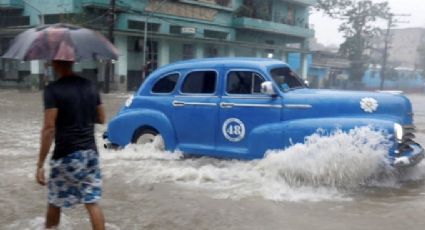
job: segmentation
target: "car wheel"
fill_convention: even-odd
[[[161,135],[158,133],[152,130],[144,130],[135,141],[135,144],[142,145],[144,144],[153,143],[155,148],[162,151],[165,150],[165,146],[164,141]]]

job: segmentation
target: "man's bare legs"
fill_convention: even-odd
[[[105,223],[103,214],[101,208],[95,203],[91,204],[85,204],[85,206],[89,214],[92,227],[93,230],[104,230],[105,228]],[[46,218],[45,229],[54,229],[58,227],[60,222],[61,208],[55,206],[49,203]]]
[[[48,229],[53,229],[57,227],[58,227],[60,220],[61,210],[62,209],[51,204],[49,204],[46,216],[45,228]]]
[[[85,204],[85,206],[89,214],[92,227],[93,230],[104,230],[105,228],[105,222],[103,214],[101,209],[98,205],[97,203],[91,203],[89,204]]]

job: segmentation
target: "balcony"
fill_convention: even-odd
[[[242,29],[247,29],[254,30],[287,35],[299,37],[309,38],[314,36],[314,30],[307,28],[296,26],[289,25],[280,23],[251,18],[245,17],[242,17],[233,19],[233,26]]]
[[[82,0],[82,3],[83,7],[94,8],[105,9],[109,9],[110,7],[110,1],[108,0]],[[117,0],[116,3],[116,10],[119,11],[127,11],[131,9],[131,6],[125,3],[121,0]]]
[[[24,4],[23,0],[0,0],[0,9],[22,9],[24,8]]]
[[[189,4],[194,5],[211,8],[219,10],[223,10],[232,11],[232,4],[231,0],[179,0],[179,2]]]
[[[298,4],[309,6],[311,6],[317,4],[317,0],[284,0],[287,2]]]

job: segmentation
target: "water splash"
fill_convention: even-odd
[[[172,183],[191,188],[200,189],[216,198],[239,199],[250,197],[262,197],[269,200],[290,201],[309,200],[313,201],[334,199],[345,200],[350,199],[346,192],[366,186],[379,186],[379,182],[384,178],[386,179],[385,186],[398,184],[397,173],[389,166],[386,158],[389,147],[386,137],[380,132],[367,127],[353,129],[349,133],[337,131],[329,135],[315,134],[307,138],[305,144],[297,144],[284,150],[269,151],[264,159],[251,161],[221,160],[206,157],[182,159],[182,153],[172,153],[159,151],[152,145],[137,146],[131,145],[120,151],[103,151],[104,171],[106,177],[119,174],[125,178],[127,183],[145,184],[150,183]],[[418,178],[425,178],[425,173],[411,173]]]
[[[45,221],[44,217],[38,217],[31,219],[19,220],[14,223],[9,225],[10,226],[4,226],[6,230],[22,229],[23,230],[45,230],[44,223]],[[72,230],[73,228],[69,217],[63,214],[61,216],[61,223],[58,229],[59,230]]]
[[[45,222],[45,218],[43,217],[36,217],[32,219],[28,219],[18,220],[11,224],[7,226],[3,226],[2,230],[3,229],[8,230],[18,230],[16,229],[25,230],[47,230],[44,226]],[[80,229],[83,227],[89,226],[90,222],[88,218],[84,219],[83,223],[75,223],[77,221],[71,217],[62,213],[61,215],[59,227],[53,229],[58,230],[67,230]],[[115,230],[119,230],[121,228],[110,223],[105,223],[107,229]],[[83,224],[83,226],[79,226],[82,225]]]
[[[319,134],[315,134],[307,138],[304,144],[297,144],[283,151],[272,151],[268,152],[266,158],[260,162],[259,167],[264,168],[266,175],[272,177],[277,176],[291,185],[297,186],[302,185],[339,187],[356,187],[366,183],[373,176],[387,169],[388,163],[386,158],[389,148],[385,136],[379,132],[373,131],[368,127],[362,127],[353,129],[347,133],[339,130],[330,135],[326,136]]]

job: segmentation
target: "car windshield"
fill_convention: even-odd
[[[278,86],[281,91],[288,91],[292,89],[300,88],[304,88],[305,86],[300,78],[288,67],[278,67],[280,68],[275,68],[270,71],[270,73],[273,79]]]

